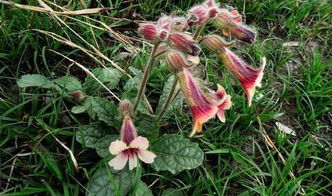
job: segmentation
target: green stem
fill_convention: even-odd
[[[168,96],[165,104],[164,104],[162,109],[157,118],[158,123],[159,122],[166,111],[171,103],[175,100],[176,97],[179,93],[179,91],[175,92],[176,87],[178,80],[177,76],[176,75],[172,85],[171,90]],[[204,25],[198,27],[197,28],[194,33],[193,38],[194,40],[198,40],[197,39],[201,32],[204,26]],[[175,94],[174,96],[174,92]]]
[[[152,63],[156,52],[158,47],[159,43],[155,43],[157,44],[154,44],[153,48],[146,66],[141,83],[139,88],[138,91],[135,102],[134,107],[134,113],[137,110],[139,103],[141,100],[145,90],[148,79],[149,74],[152,68]]]
[[[173,81],[173,83],[167,98],[166,102],[163,106],[162,109],[157,118],[157,122],[159,122],[166,111],[171,103],[172,103],[174,99],[173,98],[174,92],[175,92],[178,81],[178,79],[176,75],[175,76],[175,77]]]

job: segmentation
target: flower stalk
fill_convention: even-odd
[[[136,97],[133,111],[135,112],[136,111],[144,93],[146,86],[148,80],[149,74],[152,68],[153,62],[157,49],[159,45],[159,42],[155,43],[152,49],[152,51],[148,60],[143,76],[142,80],[139,87],[138,92]]]
[[[178,78],[176,77],[174,77],[173,83],[168,96],[166,102],[163,106],[162,109],[157,118],[157,122],[159,122],[164,114],[175,98],[175,97],[177,94],[174,96],[174,95],[176,88],[176,87],[178,83]]]

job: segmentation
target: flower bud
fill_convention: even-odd
[[[238,26],[230,30],[231,35],[235,37],[237,39],[247,43],[255,43],[256,39],[256,32],[253,30],[243,25]]]
[[[138,28],[139,33],[141,33],[145,39],[152,41],[156,39],[158,36],[158,29],[156,25],[152,24],[140,24],[139,30]]]
[[[71,94],[74,99],[78,101],[82,101],[84,98],[84,96],[82,92],[80,91],[74,91],[76,92],[72,92]]]
[[[189,20],[191,23],[192,24],[196,24],[200,26],[205,24],[205,23],[209,16],[209,11],[206,6],[202,5],[198,5],[200,6],[195,6],[188,11],[191,13],[191,16]]]
[[[221,50],[226,47],[228,47],[232,44],[231,43],[227,43],[224,39],[217,35],[209,35],[207,36],[206,36],[202,39],[202,43],[206,46],[211,50],[213,51],[217,51]]]
[[[183,53],[176,50],[170,50],[166,55],[166,60],[168,64],[171,71],[175,72],[180,71],[184,68],[187,68],[191,66],[192,65],[188,62]]]
[[[191,55],[197,56],[200,52],[200,49],[196,42],[190,35],[183,33],[173,33],[169,35],[169,42],[170,46],[174,48],[187,53]]]
[[[119,105],[119,108],[120,112],[123,116],[128,115],[130,115],[132,112],[133,107],[130,101],[126,99],[122,101],[121,101]]]

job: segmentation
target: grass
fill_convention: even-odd
[[[168,187],[192,195],[295,195],[303,190],[306,195],[332,195],[332,177],[332,46],[332,9],[328,2],[316,0],[310,1],[252,1],[236,0],[234,1],[222,1],[222,5],[228,5],[238,8],[249,25],[255,27],[259,34],[257,45],[247,46],[237,42],[238,47],[237,52],[242,54],[248,61],[257,66],[261,56],[266,56],[268,62],[262,86],[256,94],[253,107],[248,108],[242,89],[225,70],[214,54],[204,50],[200,65],[208,67],[203,75],[215,84],[219,83],[225,87],[233,97],[233,108],[226,112],[228,122],[222,125],[214,119],[205,125],[204,137],[194,139],[206,153],[204,164],[198,168],[175,175],[168,172],[155,172],[147,167],[142,179],[150,186],[155,195],[161,195]],[[151,47],[142,42],[136,33],[137,21],[154,20],[160,13],[168,13],[175,9],[181,14],[196,2],[190,0],[176,1],[162,1],[142,0],[133,2],[118,0],[116,1],[91,1],[90,7],[110,7],[115,8],[110,11],[88,16],[60,17],[67,26],[48,14],[24,10],[0,4],[0,195],[84,195],[87,182],[96,169],[104,165],[106,160],[99,157],[94,150],[83,146],[75,140],[75,134],[81,126],[92,121],[87,115],[75,115],[69,111],[75,103],[57,91],[33,88],[24,90],[18,88],[16,82],[22,75],[36,73],[41,74],[51,79],[70,74],[83,80],[86,76],[84,72],[50,50],[54,50],[75,60],[90,69],[104,65],[108,67],[113,66],[108,58],[127,71],[130,65],[141,70],[148,57]],[[171,74],[165,66],[155,66],[151,74],[147,88],[147,97],[154,108],[157,104],[164,83]],[[185,135],[189,134],[191,127],[191,120],[185,107],[181,112],[173,114],[173,118],[160,128],[163,133],[174,132],[178,129]],[[72,150],[79,164],[80,169],[77,173],[69,154],[52,136],[55,136]],[[58,5],[70,10],[82,9],[81,1],[59,1]],[[280,122],[295,130],[297,136],[286,135],[276,128],[275,122]],[[50,36],[35,29],[52,33],[75,44],[79,47],[57,41]],[[121,90],[127,79],[125,77],[113,91],[120,96]],[[276,147],[271,147],[264,137],[265,131]],[[293,47],[282,45],[293,40],[299,44]],[[99,96],[111,98],[107,91],[99,91]],[[37,5],[35,1],[15,1],[24,4]],[[109,33],[102,24],[109,26],[115,32]],[[107,58],[96,55],[96,50],[100,51]],[[136,55],[132,48],[142,47]]]

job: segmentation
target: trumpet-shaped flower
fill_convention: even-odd
[[[230,98],[226,97],[226,93],[224,94],[218,91],[216,92],[210,90],[200,84],[200,82],[190,73],[188,69],[184,68],[182,71],[178,73],[178,77],[180,85],[183,95],[184,95],[189,106],[193,117],[193,127],[190,136],[191,137],[197,132],[201,132],[203,123],[204,123],[213,118],[214,118],[217,113],[229,108],[222,105],[226,102],[229,101],[226,105],[228,106],[230,105]]]
[[[149,146],[149,141],[145,137],[137,136],[136,128],[135,127],[128,112],[125,112],[123,123],[121,129],[121,140],[117,140],[111,143],[109,150],[112,155],[116,155],[108,164],[116,170],[120,170],[124,168],[127,162],[129,161],[129,169],[131,170],[137,166],[138,159],[146,163],[152,163],[157,155],[147,150]]]
[[[225,49],[219,53],[219,57],[221,58],[224,63],[226,67],[239,81],[244,89],[246,95],[248,100],[249,106],[251,106],[256,87],[260,87],[261,85],[261,81],[263,76],[263,72],[265,67],[265,58],[263,58],[263,62],[261,67],[257,69],[255,69],[249,66],[249,65],[227,48],[223,48]]]

